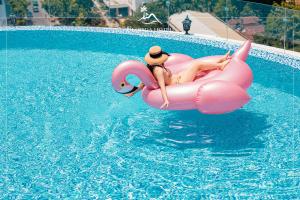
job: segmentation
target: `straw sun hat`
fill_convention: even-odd
[[[150,65],[154,65],[156,64],[160,65],[166,61],[168,59],[169,55],[169,54],[163,51],[162,50],[160,46],[154,46],[150,48],[148,53],[146,54],[144,58],[146,62]]]

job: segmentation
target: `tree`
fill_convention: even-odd
[[[8,0],[8,4],[9,4],[12,10],[13,14],[14,14],[18,17],[25,17],[28,11],[27,8],[29,4],[27,0]]]
[[[26,23],[26,21],[24,17],[27,16],[28,11],[27,8],[29,4],[27,0],[8,0],[7,2],[11,9],[12,14],[13,14],[17,17],[16,20],[16,25],[25,25]]]
[[[77,26],[81,26],[85,25],[85,16],[83,12],[79,12],[79,14],[75,21],[75,25]]]
[[[95,18],[95,17],[99,17],[99,15],[95,15],[92,11],[93,4],[92,0],[52,0],[50,1],[44,1],[43,6],[48,13],[55,16],[60,18],[60,22],[63,24],[70,25],[70,24],[75,25],[83,25],[87,23],[91,23],[96,24],[95,20],[91,20],[87,18],[91,16]]]
[[[300,12],[298,11],[286,10],[282,8],[278,7],[274,7],[269,14],[266,21],[266,34],[268,38],[272,38],[280,42],[281,44],[281,48],[284,43],[285,40],[285,45],[287,48],[291,48],[294,41],[293,41],[295,38],[295,43],[299,43],[300,39]]]
[[[295,11],[292,11],[291,17],[288,18],[287,25],[288,29],[286,35],[288,44],[286,45],[291,48],[293,43],[295,46],[295,50],[296,48],[299,52],[300,50],[300,11],[299,11],[293,10]]]
[[[244,17],[249,16],[257,16],[257,14],[251,6],[250,2],[249,4],[248,2],[243,8],[243,9],[240,14],[240,16]]]
[[[266,24],[266,29],[265,29],[268,36],[269,37],[273,38],[280,39],[282,38],[285,31],[285,25],[283,20],[284,14],[284,10],[276,7],[274,8],[273,8],[267,17]]]
[[[218,0],[213,9],[213,13],[218,17],[226,21],[229,18],[236,17],[238,12],[237,7],[233,5],[231,0]]]
[[[275,1],[276,3],[280,3],[283,1],[281,0],[247,0],[247,1],[259,3],[267,4],[272,5]]]

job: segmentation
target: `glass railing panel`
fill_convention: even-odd
[[[286,13],[284,8],[278,7],[273,6],[265,20],[263,22],[265,29],[264,33],[260,34],[256,37],[254,39],[255,42],[265,44],[271,46],[285,49],[285,44],[287,27],[286,18]]]
[[[298,101],[293,101],[293,122],[294,120],[293,127],[293,143],[292,145],[294,149],[294,154],[292,158],[294,163],[293,176],[294,180],[293,184],[297,189],[297,181],[295,180],[299,180],[299,175],[297,175],[297,173],[299,174],[300,169],[299,171],[300,165],[299,159],[297,156],[297,152],[300,152],[300,148],[298,144],[299,144],[300,138],[299,124],[300,120],[300,114],[299,103],[296,102]],[[292,11],[292,16],[290,21],[291,25],[289,25],[293,27],[292,41],[293,43],[293,50],[297,52],[300,52],[300,10],[296,10]],[[295,100],[297,95],[300,94],[300,89],[299,84],[300,82],[299,69],[293,69],[293,76],[292,74],[293,80],[293,93],[295,97],[294,96]]]
[[[230,15],[229,16],[237,17],[252,16],[256,16],[260,18],[261,19],[267,18],[267,17],[270,12],[270,11],[274,6],[269,5],[265,4],[250,2],[251,1],[232,0],[227,0],[228,7],[231,7],[232,12],[228,14]]]
[[[7,32],[5,31],[0,31],[0,130],[4,130],[2,129],[1,129],[3,124],[4,116],[2,115],[5,110],[5,106],[3,103],[5,98],[6,90],[6,81],[5,83],[6,77],[7,59],[7,50],[6,46],[7,42]],[[1,26],[0,29],[2,28]]]
[[[8,25],[27,26],[32,26],[30,25],[39,26],[47,26],[70,25],[76,25],[80,26],[93,25],[93,20],[87,20],[88,17],[90,19],[95,18],[99,19],[100,15],[94,9],[93,3],[76,5],[63,3],[62,1],[53,1],[47,0],[43,1],[37,0],[8,0],[7,3],[7,10],[6,14],[8,19]],[[91,0],[86,2],[92,2]],[[89,6],[89,8],[86,7]]]
[[[204,17],[197,18],[194,20],[191,27],[194,32],[192,33],[198,34],[205,35],[209,37],[223,38],[227,38],[228,34],[228,28],[224,22],[227,19],[223,18],[217,18],[212,15],[213,14],[207,13],[194,13],[194,15],[201,15]]]
[[[215,9],[215,2],[211,1],[203,1],[193,1],[189,3],[189,5],[185,4],[175,3],[171,4],[170,8],[171,8],[170,24],[174,31],[178,31],[185,32],[184,30],[183,23],[182,23],[187,16],[191,21],[191,28],[190,33],[197,34],[205,35],[217,37],[227,38],[227,28],[224,22],[226,19],[225,15],[219,14],[216,16],[213,12],[214,9],[218,14],[218,9]],[[174,29],[174,23],[176,26]]]
[[[6,2],[5,4],[4,0],[0,0],[0,27],[5,26],[7,25],[6,12]]]
[[[61,5],[60,1],[44,1],[42,7],[49,16],[51,21],[51,25],[76,26],[90,26],[111,27],[118,28],[122,26],[118,23],[121,23],[123,19],[127,18],[132,15],[132,11],[133,12],[127,4],[122,5],[115,2],[118,1],[110,1],[90,0],[85,1],[77,1],[75,4],[74,2],[69,5]]]
[[[285,14],[285,9],[281,7],[278,7],[261,4],[253,3],[248,3],[244,2],[243,8],[241,12],[239,17],[242,22],[242,33],[248,38],[254,40],[255,43],[257,43],[280,48],[284,48],[284,40],[285,34],[286,24],[284,20]]]
[[[26,17],[26,21],[27,25],[42,26],[49,26],[50,24],[49,19],[50,17],[43,7],[44,4],[45,6],[45,2],[49,2],[47,1],[42,1],[44,2],[37,0],[29,0],[28,3],[29,4],[27,8],[28,9]]]
[[[101,16],[97,13],[98,9],[96,8],[101,8],[102,4],[102,1],[96,0],[74,1],[65,1],[57,0],[59,1],[47,0],[41,1],[31,0],[31,3],[33,7],[33,11],[36,10],[36,13],[45,14],[49,15],[50,17],[67,18],[78,18],[86,17],[84,18],[91,17],[99,17]],[[43,13],[42,9],[46,12],[47,13]]]
[[[218,18],[224,18],[227,25],[236,32],[245,38],[254,40],[256,43],[260,43],[272,46],[283,48],[285,47],[284,41],[280,41],[284,38],[284,33],[285,22],[282,21],[285,15],[285,8],[262,4],[243,1],[233,0],[215,0],[211,2],[211,14]],[[233,37],[229,34],[236,35],[230,31],[228,33],[228,39]],[[272,28],[277,22],[281,28]]]
[[[257,10],[254,10],[254,8],[258,8],[253,5],[253,3],[240,1],[228,1],[227,5],[229,8],[229,18],[227,22],[227,26],[235,32],[232,32],[232,31],[228,33],[228,38],[232,38],[232,35],[238,34],[242,39],[239,40],[249,40],[247,39],[253,40],[255,35],[256,35],[260,34],[264,32],[264,27],[262,23],[263,23],[264,19],[259,15]]]
[[[293,45],[292,50],[299,52],[300,52],[300,10],[289,10],[287,14],[289,20],[288,21],[289,32],[288,33],[288,40],[291,41],[292,41]]]
[[[215,17],[219,18],[226,19],[228,14],[226,4],[227,4],[226,0],[212,0],[211,3],[210,7],[210,11]]]
[[[0,137],[0,141],[2,141],[0,145],[0,174],[4,174],[2,170],[3,169],[4,169],[3,165],[5,164],[6,149],[4,144],[6,140],[5,134],[6,130],[6,115],[5,117],[6,109],[6,78],[7,58],[6,60],[7,49],[6,47],[7,35],[6,31],[1,30],[3,31],[0,31],[0,133],[1,131]],[[0,29],[4,28],[7,24],[6,13],[6,5],[4,1],[0,0]]]
[[[0,139],[1,141],[5,141],[5,133],[4,135],[6,120],[5,114],[6,112],[6,89],[7,89],[6,84],[6,80],[7,60],[7,47],[6,49],[7,33],[4,31],[0,31],[0,131],[1,129]],[[0,152],[1,156],[0,157],[0,163],[4,163],[2,159],[4,155],[1,151],[5,149],[1,147],[3,147],[1,143],[0,148],[1,149]],[[1,30],[1,26],[0,28]]]
[[[209,13],[205,12],[201,12],[192,10],[187,10],[180,13],[176,13],[170,16],[169,24],[173,31],[186,32],[187,28],[185,24],[190,20],[191,24],[188,33],[192,34],[196,34],[205,35],[212,37],[226,37],[226,26],[223,25],[222,20],[223,19],[218,19],[213,16]]]
[[[7,20],[0,20],[0,26],[7,21],[8,25],[29,26],[81,26],[104,27],[121,28],[144,29],[151,31],[158,30],[170,30],[178,32],[184,32],[182,21],[188,16],[192,21],[189,32],[225,38],[239,40],[252,39],[256,43],[299,51],[299,12],[279,7],[268,5],[237,0],[202,0],[185,2],[177,1],[150,1],[144,4],[138,3],[133,5],[133,1],[129,1],[125,4],[118,4],[119,1],[99,0],[88,0],[83,4],[79,1],[72,1],[68,4],[63,4],[61,0],[56,1],[46,0],[42,1],[30,0],[7,0],[6,11]]]
[[[128,28],[140,28],[150,30],[167,30],[167,29],[170,25],[168,24],[168,20],[171,14],[178,11],[176,7],[172,6],[170,2],[166,3],[166,2],[157,1],[155,2],[147,3],[136,8],[136,9],[132,10],[130,16],[128,17],[129,21],[125,18],[121,18],[124,22],[121,27]]]
[[[293,14],[294,14],[293,10],[287,9],[285,9],[285,15],[283,19],[284,26],[285,32],[283,39],[284,39],[284,49],[292,51],[294,50],[294,36],[295,32],[294,21]]]
[[[2,2],[5,4],[7,21],[7,25],[14,25],[21,26],[28,25],[27,20],[27,16],[30,16],[29,9],[30,3],[26,0],[7,0]]]

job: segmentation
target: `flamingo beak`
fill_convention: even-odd
[[[128,94],[133,92],[137,90],[138,88],[138,87],[130,85],[131,84],[127,84],[123,86],[118,90],[116,91],[119,93],[124,94]]]

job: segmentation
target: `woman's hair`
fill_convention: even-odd
[[[160,64],[155,64],[153,65],[147,64],[147,67],[151,72],[153,75],[153,71],[155,67],[159,67],[164,68],[164,63]]]

